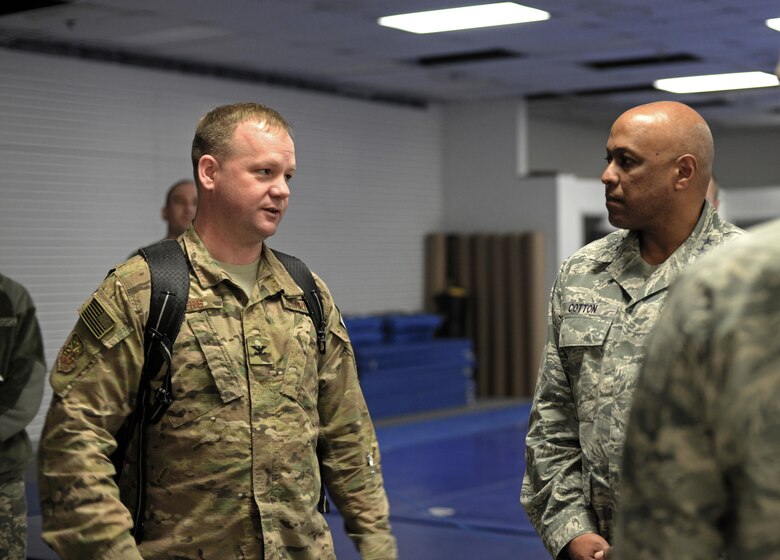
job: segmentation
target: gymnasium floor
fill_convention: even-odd
[[[399,558],[406,560],[455,560],[476,558],[530,560],[549,558],[518,502],[524,467],[523,446],[530,404],[514,402],[482,407],[441,417],[391,424],[379,422],[377,428],[382,456],[386,487],[391,507],[391,521],[399,546]],[[342,530],[340,519],[329,519],[340,560],[358,560],[359,556]]]
[[[385,482],[391,508],[391,521],[399,546],[399,557],[403,560],[463,560],[475,558],[529,560],[549,558],[519,504],[519,494],[524,466],[523,445],[530,404],[516,401],[486,404],[458,411],[395,421],[381,421],[376,424],[382,454]],[[30,546],[28,559],[49,560],[57,557],[39,540],[40,522],[33,487],[30,491]],[[341,520],[336,512],[328,515],[339,560],[359,560],[359,556],[343,530]]]

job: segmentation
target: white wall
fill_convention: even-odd
[[[423,306],[424,234],[443,227],[440,119],[438,112],[347,99],[252,84],[69,59],[3,51],[0,60],[0,216],[0,271],[26,285],[37,305],[49,368],[75,320],[78,308],[109,270],[136,248],[161,238],[165,231],[159,215],[165,190],[177,178],[190,176],[189,147],[197,119],[210,108],[228,102],[251,100],[263,102],[279,110],[293,124],[298,164],[289,213],[270,245],[300,257],[328,282],[341,308],[348,313],[393,310],[415,311]],[[35,438],[40,427],[39,418],[30,430]]]
[[[529,144],[529,171],[534,172],[574,174],[581,177],[598,179],[605,168],[605,148],[611,125],[608,121],[602,125],[577,123],[570,120],[556,119],[537,116],[533,113],[533,103],[529,104],[528,134],[531,140]]]
[[[562,174],[557,177],[556,187],[557,191],[557,231],[556,235],[557,247],[556,266],[558,267],[566,258],[585,245],[585,238],[583,228],[583,219],[587,216],[601,216],[606,220],[608,215],[605,204],[604,193],[604,187],[600,180],[592,179],[581,179],[575,176],[567,174]]]
[[[612,122],[608,119],[602,122],[587,122],[569,117],[556,118],[534,113],[535,104],[531,101],[528,105],[529,166],[531,172],[551,172],[572,174],[580,177],[599,179],[605,166],[605,147]],[[716,152],[714,171],[722,188],[733,192],[746,188],[780,186],[780,167],[777,163],[777,147],[780,143],[780,128],[770,127],[747,130],[731,128],[723,128],[713,124],[712,129]]]
[[[780,218],[780,186],[722,191],[720,197],[722,201],[720,210],[726,219],[740,225],[748,225]]]
[[[746,188],[772,187],[780,184],[780,167],[777,156],[780,143],[780,130],[775,127],[770,127],[748,130],[734,129],[722,130],[716,127],[712,129],[716,149],[714,172],[721,187],[733,194]]]
[[[444,204],[445,230],[461,232],[506,232],[539,231],[545,233],[547,285],[551,285],[555,270],[555,239],[556,229],[555,182],[546,177],[520,177],[518,171],[528,166],[524,159],[526,132],[525,103],[517,100],[495,100],[490,102],[449,104],[443,108],[443,134],[445,198]]]

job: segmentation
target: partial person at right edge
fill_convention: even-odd
[[[613,534],[625,425],[648,336],[665,302],[671,285],[686,266],[713,248],[740,234],[741,230],[722,220],[705,198],[714,156],[712,135],[704,119],[690,107],[676,102],[659,102],[636,107],[622,114],[613,124],[607,143],[607,166],[602,176],[610,224],[621,229],[580,249],[563,263],[551,293],[546,346],[542,357],[526,442],[526,469],[521,496],[522,503],[551,556],[558,559],[585,560],[608,558]]]
[[[174,240],[184,233],[194,219],[197,210],[198,198],[197,188],[192,179],[180,179],[168,188],[165,198],[165,204],[161,210],[161,216],[167,227],[166,236],[162,239],[169,239]],[[131,258],[136,255],[138,251],[132,251],[127,258]]]
[[[614,554],[617,560],[656,560],[660,558],[711,560],[726,557],[732,560],[780,560],[780,467],[780,224],[778,220],[751,230],[743,238],[712,253],[689,269],[677,285],[649,341],[648,352],[636,391],[626,438]]]

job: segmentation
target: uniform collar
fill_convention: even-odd
[[[622,242],[616,247],[615,258],[606,269],[620,285],[631,295],[633,300],[643,299],[669,286],[689,263],[702,254],[709,251],[718,241],[712,238],[711,232],[721,230],[723,223],[715,209],[706,200],[695,227],[689,236],[665,262],[661,263],[649,279],[640,281],[632,272],[641,256],[637,232],[632,231],[625,236]]]
[[[192,269],[199,283],[204,289],[213,287],[221,282],[229,280],[228,276],[222,268],[211,255],[192,225],[191,224],[179,240],[186,254]],[[303,291],[288,274],[284,266],[264,242],[261,248],[261,255],[258,269],[257,280],[260,284],[260,300],[283,291],[287,296],[298,297],[303,296]]]

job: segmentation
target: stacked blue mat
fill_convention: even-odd
[[[362,389],[373,418],[383,418],[467,405],[474,401],[473,375],[474,357],[472,343],[469,339],[434,338],[434,334],[441,322],[440,316],[421,314],[393,314],[364,317],[352,317],[345,320],[355,352]]]

